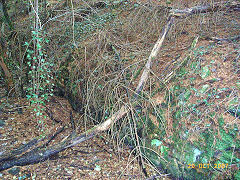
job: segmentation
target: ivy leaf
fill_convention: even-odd
[[[167,4],[171,4],[172,3],[171,0],[167,0],[166,3]]]
[[[26,95],[28,101],[31,97],[31,95]]]
[[[27,54],[27,59],[29,59],[30,61],[31,57],[30,54]]]
[[[197,155],[198,157],[201,153],[201,151],[196,148],[195,150],[194,148],[194,153],[193,162],[196,162]]]
[[[206,66],[202,68],[200,76],[203,78],[201,79],[204,79],[210,75],[210,71],[208,67],[209,66]]]
[[[35,31],[32,31],[33,36],[34,35],[37,35],[39,33]]]
[[[201,94],[204,94],[210,86],[211,85],[206,84],[204,85],[203,85],[202,89],[200,91]]]
[[[233,176],[237,179],[240,179],[240,170],[238,170],[236,174]]]
[[[98,165],[96,165],[95,170],[97,171],[101,171],[101,167]]]
[[[191,45],[192,50],[194,48],[195,48],[198,41],[199,37],[196,37],[193,41]]]
[[[152,147],[153,146],[156,145],[157,147],[161,145],[163,143],[161,141],[157,139],[153,139],[151,142]]]
[[[29,46],[29,43],[27,42],[24,43],[25,46]]]
[[[184,97],[187,101],[191,95],[191,91],[187,90],[184,94]]]

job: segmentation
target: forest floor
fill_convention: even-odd
[[[143,177],[136,160],[130,155],[131,151],[128,147],[118,148],[111,143],[107,136],[104,133],[76,146],[62,152],[57,156],[50,160],[36,164],[13,168],[0,173],[0,179],[80,179],[140,179]],[[18,98],[8,98],[4,97],[0,99],[1,104],[0,115],[0,153],[6,152],[29,142],[34,138],[36,138],[44,134],[54,133],[63,126],[66,128],[54,139],[50,145],[59,142],[70,134],[72,130],[70,120],[70,112],[72,109],[67,100],[59,97],[52,97],[52,99],[46,106],[51,109],[54,119],[61,121],[57,123],[50,119],[46,113],[47,118],[44,119],[45,128],[41,129],[33,112],[34,107],[30,106],[28,101],[26,99]],[[78,124],[79,130],[80,132],[84,132],[90,127],[83,124]],[[73,119],[80,121],[80,115],[73,112]],[[0,95],[1,97],[5,93],[3,89],[1,89],[4,93]]]
[[[181,61],[175,60],[179,55],[182,59],[192,52],[189,51],[193,39],[197,36],[192,29],[193,24],[189,23],[191,21],[185,21],[183,24],[185,30],[178,33],[175,41],[167,41],[164,45],[158,59],[153,62],[152,74],[160,79],[171,73],[180,73],[182,77],[176,76],[180,82],[172,81],[166,85],[170,89],[179,84],[184,87],[191,87],[192,96],[187,101],[192,104],[199,104],[198,109],[202,111],[208,108],[216,113],[207,120],[203,121],[193,120],[196,114],[192,113],[192,117],[183,118],[176,123],[172,116],[170,111],[166,111],[168,133],[164,141],[169,144],[173,142],[168,138],[174,130],[176,124],[180,127],[185,126],[192,134],[188,140],[193,143],[198,140],[200,132],[197,129],[207,129],[210,124],[219,132],[219,122],[217,118],[220,113],[224,119],[224,126],[220,128],[227,132],[233,127],[240,128],[240,124],[239,117],[228,112],[226,108],[239,104],[240,91],[239,90],[240,86],[239,75],[240,71],[239,58],[239,42],[209,40],[202,36],[199,39],[196,48],[197,50],[192,53],[191,57],[196,63],[194,67],[181,68],[181,71],[173,71]],[[106,133],[102,134],[73,147],[63,151],[53,158],[41,163],[19,167],[15,167],[0,173],[0,179],[145,179],[132,152],[127,146],[121,146],[112,143],[112,141]],[[56,132],[64,126],[64,131],[59,134],[50,144],[51,145],[63,141],[73,131],[70,120],[72,117],[78,126],[77,133],[85,132],[95,125],[85,123],[81,114],[74,112],[71,106],[67,100],[63,98],[55,96],[51,97],[46,105],[47,109],[42,116],[44,127],[40,127],[34,111],[35,107],[29,104],[29,101],[25,98],[17,98],[7,97],[3,86],[0,90],[0,155],[3,153],[25,144],[35,138]],[[240,24],[239,19],[239,12],[232,12],[224,16],[224,20],[207,30],[212,37],[218,37],[222,38],[233,37],[239,34],[239,29],[235,28],[233,24]],[[138,61],[142,54],[147,56],[149,53],[159,34],[152,33],[152,38],[142,37],[135,31],[132,37],[126,37],[127,41],[133,46],[128,49],[138,47],[141,54],[130,63],[133,64]],[[152,97],[153,103],[160,105],[165,101],[163,92],[160,92]],[[159,122],[154,114],[149,114],[150,118],[155,126],[159,127]],[[123,12],[122,19],[127,18],[129,11]],[[240,169],[237,165],[233,163],[232,168],[236,171]],[[216,95],[208,97],[212,90],[216,90]],[[240,151],[236,153],[236,157],[240,158]],[[209,23],[207,17],[202,23]],[[200,96],[197,96],[195,90],[199,90]],[[207,99],[209,103],[201,103]],[[121,54],[124,56],[130,56],[130,54]],[[239,132],[236,139],[240,139]],[[149,167],[149,174],[153,174],[150,169]],[[134,80],[139,81],[139,77]],[[213,106],[208,104],[216,104]],[[138,38],[143,39],[138,41]]]

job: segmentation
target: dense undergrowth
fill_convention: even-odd
[[[71,13],[61,16],[60,9],[71,12],[69,7],[60,7],[53,12],[54,16],[49,18],[45,23],[42,29],[49,42],[42,44],[44,54],[50,63],[55,65],[50,67],[57,94],[68,98],[74,109],[84,115],[83,121],[90,125],[99,123],[110,117],[123,103],[127,103],[132,111],[124,118],[109,130],[109,136],[116,141],[116,146],[130,145],[144,163],[144,167],[150,172],[169,174],[172,178],[199,179],[240,178],[240,138],[239,130],[240,126],[239,93],[240,84],[239,77],[239,41],[223,42],[208,42],[205,37],[219,36],[232,37],[239,34],[239,21],[235,20],[239,13],[223,11],[201,14],[183,19],[178,19],[170,33],[158,59],[154,62],[150,78],[143,92],[136,99],[135,89],[146,60],[166,21],[169,8],[181,6],[175,2],[167,8],[153,4],[136,3],[125,1],[105,2],[101,7],[90,8],[81,4],[75,5],[74,24]],[[30,22],[31,18],[27,16],[14,23],[19,30],[16,41],[9,42],[9,49],[15,42],[20,48],[14,47],[8,64],[15,76],[16,89],[23,93],[29,86],[29,75],[27,64],[24,60],[26,49],[31,49]],[[17,58],[16,51],[22,61],[13,61]],[[27,48],[23,48],[24,42],[29,42]],[[235,23],[230,24],[228,19]]]

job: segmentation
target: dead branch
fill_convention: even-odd
[[[153,48],[147,62],[145,66],[145,68],[143,72],[137,87],[136,89],[136,93],[139,94],[142,90],[148,78],[152,63],[152,59],[153,60],[156,58],[159,51],[162,46],[164,40],[172,24],[173,24],[174,18],[173,16],[169,16],[166,27],[164,28],[162,36],[160,36]]]
[[[55,122],[60,123],[61,121],[54,118],[53,113],[47,106],[45,111],[48,116],[51,120]]]
[[[183,18],[187,16],[189,16],[195,14],[210,12],[214,12],[218,10],[224,10],[228,8],[231,9],[238,8],[239,10],[240,6],[240,2],[234,1],[230,2],[226,2],[226,1],[224,2],[217,2],[215,3],[202,6],[196,6],[191,8],[183,9],[185,10],[174,9],[170,10],[170,14],[173,16]]]
[[[240,35],[237,36],[228,38],[211,37],[207,37],[204,39],[218,42],[220,41],[227,42],[237,41],[240,40]]]

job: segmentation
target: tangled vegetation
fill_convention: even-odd
[[[85,130],[89,129],[90,137],[102,131],[100,126],[113,117],[117,120],[105,129],[116,150],[127,146],[131,148],[130,158],[138,160],[141,170],[147,178],[154,179],[167,177],[174,179],[240,179],[240,106],[239,102],[240,83],[239,76],[240,70],[239,31],[240,27],[239,14],[239,1],[231,1],[222,3],[206,1],[202,2],[174,1],[159,2],[131,1],[58,1],[36,1],[21,1],[15,4],[12,0],[7,3],[3,0],[1,6],[8,8],[8,16],[2,9],[1,28],[1,73],[6,89],[8,97],[27,97],[30,101],[43,137],[46,136],[46,122],[50,116],[46,107],[52,96],[60,96],[67,99],[75,111],[82,115],[76,122],[76,125],[71,143],[62,144],[67,145],[58,152],[63,151],[79,142],[75,135],[79,126],[85,124]],[[147,60],[154,50],[157,40],[167,27],[167,22],[172,23],[164,42],[156,56],[152,59],[151,68],[147,67]],[[188,13],[180,11],[191,7],[201,7],[206,8],[198,12]],[[143,77],[144,72],[147,68],[149,73],[143,87],[137,88]],[[123,106],[129,110],[117,119],[119,110]],[[17,6],[21,6],[20,11],[13,12]],[[176,17],[173,21],[169,20],[172,16]],[[93,126],[97,131],[91,132]],[[4,165],[0,159],[0,167]]]

